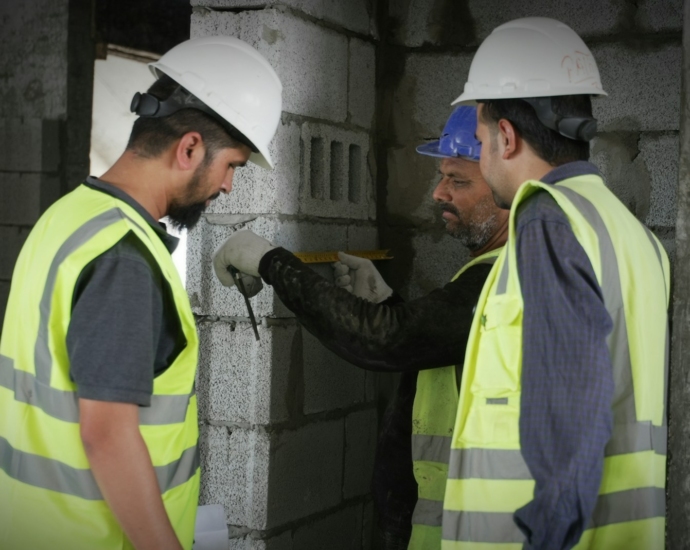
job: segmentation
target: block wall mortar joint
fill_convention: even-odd
[[[231,534],[235,528],[239,534],[245,530],[247,534],[236,537],[231,536],[230,538],[239,538],[242,536],[248,536],[254,540],[264,540],[281,535],[286,532],[291,532],[302,527],[312,524],[326,518],[343,510],[360,504],[365,505],[372,500],[371,496],[368,494],[347,499],[342,501],[337,505],[299,519],[284,524],[271,529],[263,530],[250,529],[244,526],[228,525]]]
[[[323,119],[306,115],[295,114],[287,111],[282,111],[281,120],[284,125],[292,122],[300,126],[305,123],[325,125],[338,128],[349,131],[365,133],[371,135],[374,133],[373,129],[363,127],[347,121],[343,122],[332,121],[327,119]]]
[[[337,409],[309,414],[302,414],[283,421],[263,426],[269,434],[276,434],[288,431],[294,431],[309,425],[339,420],[344,420],[352,413],[372,410],[376,410],[376,401],[364,401]]]

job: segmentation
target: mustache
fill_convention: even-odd
[[[436,206],[440,213],[445,212],[449,212],[455,215],[456,217],[461,218],[460,212],[458,210],[455,206],[450,203],[437,203]]]

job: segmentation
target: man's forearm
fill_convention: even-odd
[[[283,303],[294,312],[298,320],[328,348],[355,365],[371,370],[394,372],[413,371],[462,363],[475,305],[491,266],[479,265],[466,271],[459,280],[418,299],[395,305],[375,304],[357,297],[323,279],[286,250],[276,249],[266,254],[260,265],[260,272],[265,282],[272,285]]]
[[[138,423],[138,405],[80,399],[80,423],[82,439],[91,469],[105,500],[127,536],[137,550],[158,549],[182,549],[176,536],[164,507],[158,483],[148,450],[140,433]]]

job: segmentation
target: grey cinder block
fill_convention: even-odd
[[[266,528],[273,528],[289,522],[333,507],[341,501],[341,489],[343,469],[343,419],[310,424],[294,430],[287,430],[272,436],[270,470],[267,484],[270,488],[269,495]],[[294,548],[306,548],[295,541]],[[255,499],[260,500],[260,496],[255,493]]]
[[[677,130],[679,126],[681,70],[681,48],[679,43],[642,50],[627,48],[620,44],[605,44],[593,46],[592,52],[597,62],[601,76],[604,89],[609,95],[605,98],[598,98],[593,101],[594,113],[599,122],[599,131],[631,130],[636,131],[660,131]]]
[[[342,359],[327,349],[313,336],[306,329],[302,329],[304,367],[304,414],[310,414],[343,408],[358,403],[364,402],[365,398],[366,372]]]
[[[200,324],[200,353],[197,392],[200,420],[216,424],[268,424],[287,420],[288,415],[285,397],[294,336],[300,337],[297,326],[273,326],[269,328],[259,325],[260,341],[256,341],[249,323],[239,323],[233,327],[230,323],[217,322]]]
[[[375,50],[372,44],[352,37],[349,42],[349,67],[348,100],[349,121],[353,124],[366,128],[370,128],[373,120],[375,105]]]
[[[370,144],[370,137],[368,133],[347,130],[326,124],[308,122],[303,124],[301,133],[302,183],[300,190],[300,213],[313,216],[355,219],[375,219],[376,214],[373,182],[368,163]]]
[[[283,86],[283,110],[291,113],[326,119],[344,123],[347,113],[347,39],[335,31],[319,26],[289,13],[272,9],[241,12],[196,11],[192,16],[192,37],[219,34],[235,36],[249,43],[265,56],[281,79]]]

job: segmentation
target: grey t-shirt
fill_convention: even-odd
[[[70,361],[70,374],[77,386],[77,393],[80,398],[127,403],[149,406],[153,389],[153,379],[168,368],[186,344],[170,287],[150,252],[135,234],[129,232],[114,246],[87,265],[79,277],[74,294],[71,319],[67,337],[67,348]],[[160,224],[132,198],[121,190],[90,176],[84,184],[91,188],[114,196],[130,205],[142,215],[172,253],[179,240],[168,234]]]

